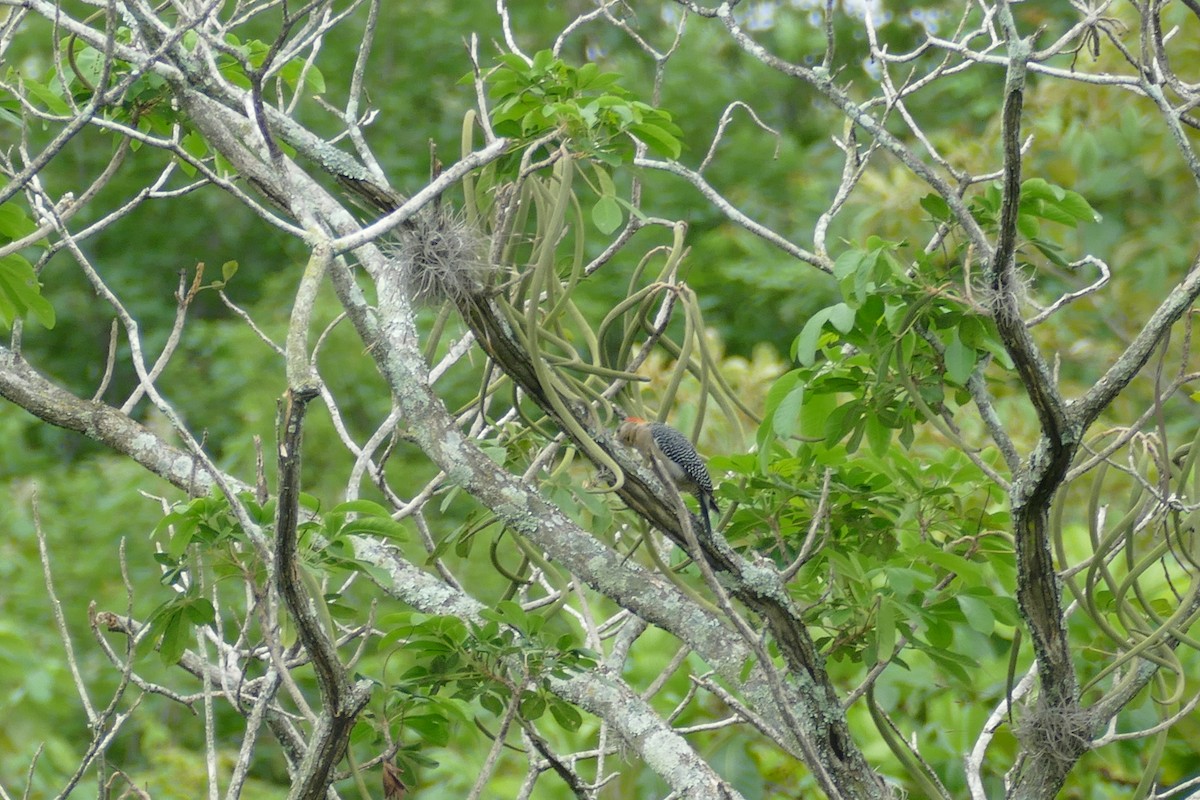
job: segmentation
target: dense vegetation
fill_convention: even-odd
[[[448,797],[954,797],[1183,797],[1200,771],[1197,755],[1200,591],[1192,303],[1200,292],[1196,246],[1198,13],[1191,3],[825,3],[655,4],[390,2],[90,4],[0,0],[0,160],[0,654],[0,796],[282,796],[387,796]],[[695,440],[718,484],[719,536],[701,539],[690,501],[661,486],[662,466],[620,448],[612,432],[625,414],[665,419]]]

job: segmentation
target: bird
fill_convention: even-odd
[[[619,441],[638,450],[649,462],[661,464],[678,490],[687,492],[695,496],[699,502],[705,535],[712,536],[712,523],[710,513],[721,513],[715,500],[713,483],[709,472],[703,460],[687,437],[667,424],[659,422],[650,422],[642,418],[629,416],[618,426],[617,437]]]

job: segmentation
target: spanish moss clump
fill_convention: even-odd
[[[400,272],[400,277],[414,302],[438,304],[447,300],[455,302],[482,291],[488,274],[487,242],[483,236],[463,215],[444,207],[417,214],[387,246],[387,252]]]
[[[1029,302],[1034,281],[1034,275],[1031,271],[1027,271],[1014,267],[1008,283],[1008,288],[1015,296],[1017,306],[1021,306]],[[995,315],[1001,307],[1000,299],[990,286],[985,285],[976,290],[977,298],[989,314]]]
[[[1040,757],[1048,757],[1066,764],[1072,764],[1091,747],[1089,731],[1092,721],[1089,710],[1078,707],[1055,707],[1040,701],[1027,708],[1014,732],[1028,754]]]

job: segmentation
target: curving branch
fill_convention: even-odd
[[[1192,264],[1183,280],[1173,288],[1167,297],[1154,312],[1133,340],[1118,358],[1084,394],[1070,404],[1069,409],[1076,425],[1086,429],[1104,411],[1140,372],[1172,326],[1200,299],[1200,256]]]
[[[687,743],[683,738],[658,716],[646,702],[615,677],[608,667],[601,666],[592,671],[573,674],[567,678],[550,677],[550,685],[555,693],[605,720],[631,749],[652,766],[674,791],[688,797],[724,799],[740,797]],[[355,540],[355,555],[376,564],[386,579],[381,585],[388,592],[425,613],[456,616],[461,619],[482,622],[483,605],[402,558],[394,548],[364,537]]]
[[[827,273],[832,273],[833,266],[829,258],[812,253],[794,244],[776,232],[752,219],[735,207],[715,190],[699,172],[691,170],[676,162],[660,161],[643,157],[639,157],[634,160],[634,166],[663,171],[682,177],[698,189],[703,196],[724,214],[727,218],[802,262],[807,263]]]
[[[1050,369],[1043,360],[1019,312],[1015,268],[1017,224],[1021,187],[1020,122],[1031,43],[1018,35],[1010,10],[1003,1],[998,7],[1001,25],[1008,39],[1008,65],[1002,121],[1004,160],[999,236],[986,273],[997,330],[1016,367],[1024,387],[1038,415],[1042,433],[1038,447],[1015,478],[1010,493],[1018,566],[1017,599],[1033,642],[1041,688],[1040,701],[1048,724],[1078,725],[1077,681],[1068,639],[1060,589],[1050,548],[1049,509],[1055,492],[1059,490],[1078,445],[1080,432],[1072,425]],[[1013,797],[1040,797],[1065,778],[1066,771],[1054,766],[1073,763],[1084,751],[1078,736],[1067,736],[1059,744],[1063,752],[1051,753],[1048,743],[1033,748],[1016,788]]]
[[[84,400],[44,377],[19,356],[0,344],[0,396],[52,425],[77,432],[128,457],[155,475],[193,496],[207,494],[214,485],[214,479],[197,456],[171,445],[145,426],[113,407],[101,402]],[[230,476],[224,476],[235,493],[252,490],[251,486],[240,482]]]

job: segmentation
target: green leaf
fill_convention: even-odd
[[[180,609],[176,608],[170,611],[165,619],[159,646],[159,654],[163,664],[169,666],[178,663],[186,649],[192,628],[185,623]]]
[[[772,416],[774,429],[781,437],[790,437],[798,434],[800,429],[801,415],[804,403],[806,386],[802,383],[798,383],[784,397],[778,404]]]
[[[838,405],[830,409],[823,417],[823,426],[821,430],[821,436],[828,446],[833,446],[850,432],[857,428],[862,419],[862,404],[855,399]]]
[[[33,98],[43,103],[50,113],[62,116],[70,115],[70,108],[60,95],[42,83],[26,78],[23,82],[24,87]]]
[[[481,706],[493,714],[498,716],[503,713],[505,704],[501,699],[494,694],[490,693],[485,693],[478,698]]]
[[[1052,263],[1061,267],[1068,267],[1068,261],[1062,256],[1060,247],[1054,243],[1039,239],[1033,239],[1030,243]]]
[[[920,648],[936,663],[951,676],[964,685],[974,686],[979,676],[971,673],[979,671],[979,664],[977,660],[956,653],[944,647],[935,645],[936,646]]]
[[[447,537],[446,541],[454,541],[454,551],[456,555],[461,558],[468,558],[478,537],[474,535],[462,535],[455,537]]]
[[[603,195],[592,208],[592,219],[598,230],[605,235],[611,234],[621,226],[623,219],[620,205],[612,195]]]
[[[920,205],[924,210],[930,214],[933,219],[940,221],[944,221],[950,219],[950,208],[944,199],[940,195],[931,193],[923,197],[920,201]]]
[[[92,86],[98,85],[103,74],[104,64],[104,57],[101,52],[89,46],[76,46],[75,66],[81,78]],[[73,78],[68,85],[74,85],[75,82]]]
[[[1024,237],[1029,239],[1036,238],[1040,231],[1040,225],[1036,217],[1031,214],[1023,213],[1019,213],[1017,221],[1017,226],[1019,231]]]
[[[980,598],[965,594],[959,594],[956,598],[967,622],[973,630],[985,635],[989,635],[994,631],[995,619],[993,612],[988,603]]]
[[[840,281],[848,277],[857,273],[861,264],[869,257],[868,254],[860,250],[852,249],[844,252],[836,259],[833,268],[833,275]]]
[[[602,91],[613,87],[620,79],[620,74],[615,72],[599,73],[598,69],[594,63],[589,62],[579,69],[577,86],[581,90]]]
[[[792,347],[792,357],[804,366],[810,366],[814,363],[819,344],[820,338],[824,324],[828,317],[828,309],[820,309],[807,320],[800,333],[794,341]]]
[[[943,621],[935,619],[929,619],[926,634],[927,641],[935,649],[944,651],[949,649],[953,642],[953,630],[952,626]]]
[[[884,571],[887,580],[887,584],[893,592],[893,596],[902,598],[912,593],[918,584],[924,587],[932,583],[930,576],[925,572],[919,570],[902,567],[888,566]]]
[[[801,411],[800,427],[795,436],[808,440],[824,440],[827,421],[839,408],[839,399],[833,395],[817,395],[808,397]],[[827,442],[831,444],[836,442]]]
[[[877,660],[887,659],[891,656],[895,646],[895,619],[894,606],[891,598],[885,595],[880,597],[880,605],[876,620],[875,636],[877,645]]]
[[[1027,211],[1049,220],[1073,227],[1079,222],[1098,222],[1100,217],[1081,194],[1052,184],[1040,178],[1032,178],[1022,183],[1021,196],[1021,208],[1023,212]]]
[[[555,60],[552,50],[542,50],[535,54],[532,65],[533,72],[545,72]]]
[[[946,347],[944,356],[947,378],[953,383],[960,386],[965,386],[974,370],[976,362],[976,351],[963,343],[957,329],[951,332],[950,340]]]
[[[42,326],[51,330],[55,324],[55,312],[49,302],[42,296],[35,272],[30,262],[18,253],[13,253],[0,259],[0,322],[10,327],[15,320],[31,312]]]
[[[15,241],[31,234],[37,230],[37,226],[34,222],[16,202],[11,201],[0,205],[0,236],[9,241]]]
[[[871,452],[877,457],[882,458],[887,454],[890,445],[893,429],[885,425],[878,414],[868,414],[865,421],[866,435]]]
[[[582,718],[578,711],[573,707],[554,698],[551,699],[549,707],[552,715],[559,725],[568,731],[574,731],[578,730],[582,723]]]
[[[420,715],[409,715],[404,718],[404,726],[420,734],[422,739],[434,746],[443,747],[449,743],[449,729],[447,717],[434,714],[422,714]]]
[[[283,79],[293,90],[297,89],[298,81],[303,78],[303,85],[305,89],[315,94],[325,94],[326,86],[323,75],[315,65],[310,65],[305,71],[305,60],[298,58],[289,62],[281,69],[279,74]]]
[[[987,577],[980,565],[954,553],[948,552],[929,544],[922,544],[914,548],[913,552],[915,556],[945,569],[956,574],[969,585],[982,584]]]
[[[802,379],[805,373],[800,370],[792,370],[777,379],[768,390],[765,402],[765,418],[770,419],[774,417],[779,406],[792,392],[794,388]]]
[[[1060,224],[1072,227],[1077,226],[1077,219],[1071,214],[1061,208],[1058,204],[1046,202],[1042,204],[1039,210],[1039,216],[1044,219]]]
[[[498,60],[508,68],[509,70],[522,73],[529,69],[529,65],[525,59],[521,56],[513,53],[509,53],[498,56]]]
[[[1014,626],[1020,623],[1019,612],[1014,598],[994,595],[988,595],[980,598],[987,603],[996,620],[1005,625]]]
[[[804,366],[810,366],[814,363],[825,322],[832,322],[835,328],[843,334],[853,329],[856,311],[845,303],[838,303],[819,310],[808,319],[792,346],[792,356]]]
[[[1098,222],[1103,218],[1090,205],[1084,197],[1078,193],[1067,189],[1057,205],[1080,221],[1089,222]]]
[[[603,196],[616,196],[616,186],[608,170],[604,169],[597,164],[594,169],[594,173],[600,188],[600,194]]]
[[[829,320],[837,330],[844,334],[849,333],[853,328],[856,314],[855,310],[845,303],[837,303],[829,308]]]
[[[1053,185],[1041,178],[1030,178],[1023,182],[1021,188],[1021,201],[1048,200],[1057,202],[1065,195],[1065,190],[1060,187]]]
[[[546,701],[541,695],[534,693],[526,693],[522,698],[520,702],[520,712],[523,718],[527,720],[535,720],[541,717],[546,709]]]
[[[518,603],[511,601],[500,601],[494,611],[483,609],[480,615],[488,619],[492,619],[522,630],[527,627],[529,616]]]
[[[661,126],[649,123],[642,123],[629,126],[629,131],[633,136],[647,144],[650,149],[671,159],[678,159],[682,149],[681,141]]]
[[[888,299],[885,304],[883,319],[888,331],[894,334],[899,332],[902,324],[906,319],[910,309],[909,304],[895,299]]]
[[[181,145],[183,150],[197,160],[202,160],[209,155],[209,150],[207,142],[201,134],[195,130],[186,134],[181,141]],[[186,161],[180,158],[179,162],[186,173],[190,176],[194,175],[196,171],[195,167]]]
[[[216,619],[216,612],[212,602],[205,598],[195,598],[187,603],[185,611],[188,618],[194,625],[211,625],[215,623]]]
[[[384,506],[369,500],[357,499],[339,504],[330,509],[327,513],[331,515],[338,514],[358,513],[381,517],[390,517],[390,513]],[[234,271],[236,271],[236,262],[226,262],[235,264]]]
[[[368,516],[364,515],[344,525],[337,533],[344,535],[356,535],[361,534],[374,535],[398,541],[402,541],[408,539],[408,531],[401,523],[386,516]]]

